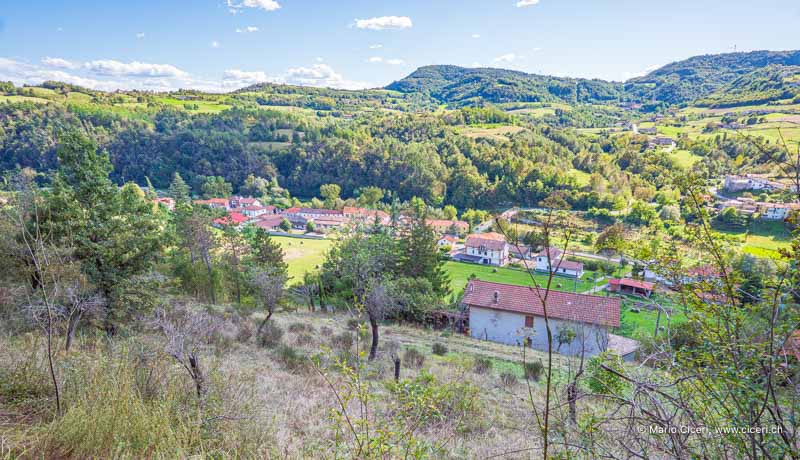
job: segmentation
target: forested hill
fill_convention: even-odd
[[[754,51],[746,52],[698,56],[666,65],[644,76],[628,80],[625,87],[627,93],[639,99],[660,101],[669,104],[676,104],[694,101],[709,95],[741,77],[764,67],[776,65],[785,66],[800,65],[800,51]]]
[[[458,106],[470,104],[479,100],[494,103],[519,102],[540,102],[593,103],[619,100],[623,97],[622,84],[597,80],[578,79],[529,74],[519,71],[491,68],[466,68],[449,65],[433,65],[419,68],[407,77],[388,85],[386,89],[409,93],[423,93],[439,101]]]
[[[707,97],[744,76],[767,67],[800,65],[800,51],[756,51],[698,56],[666,65],[642,77],[635,78],[623,83],[584,79],[564,78],[532,74],[517,71],[489,68],[468,68],[446,65],[425,66],[418,69],[408,76],[387,86],[386,89],[407,93],[422,93],[441,102],[457,106],[468,105],[479,101],[492,103],[531,102],[601,103],[611,101],[659,102],[668,105],[692,102]]]

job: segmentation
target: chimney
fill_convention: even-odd
[[[499,291],[494,291],[494,303],[498,303],[499,299]]]

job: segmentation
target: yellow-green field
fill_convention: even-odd
[[[315,271],[321,266],[325,259],[325,256],[333,241],[328,239],[320,240],[306,239],[276,236],[271,237],[282,246],[284,253],[284,257],[288,265],[288,270],[290,278],[290,282],[301,281],[305,273]]]

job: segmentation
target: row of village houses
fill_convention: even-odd
[[[226,215],[214,220],[215,225],[228,225],[236,227],[244,225],[252,225],[272,231],[278,231],[283,221],[287,220],[295,230],[305,230],[309,223],[313,223],[316,232],[325,233],[336,230],[342,230],[353,224],[372,225],[370,224],[390,225],[391,215],[385,211],[345,206],[342,210],[299,207],[293,207],[283,210],[271,205],[264,205],[256,198],[235,196],[230,198],[216,198],[193,201],[198,205],[203,205],[226,211]],[[463,235],[469,231],[469,223],[458,220],[426,219],[426,223],[440,234]],[[170,198],[159,198],[155,200],[170,209],[174,209],[174,201]],[[401,225],[409,224],[408,216],[401,216],[397,219]]]

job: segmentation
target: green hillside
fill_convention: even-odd
[[[794,66],[800,64],[800,51],[752,51],[754,52],[731,53],[698,56],[666,65],[644,76],[629,80],[625,85],[625,90],[631,97],[646,101],[656,101],[672,104],[686,103],[709,95],[741,77],[761,68],[774,65]]]
[[[405,93],[422,93],[442,102],[455,105],[468,105],[479,101],[495,103],[522,102],[600,102],[617,101],[622,97],[621,84],[599,80],[575,79],[531,74],[510,70],[490,68],[466,68],[448,65],[423,66],[407,77],[388,85],[387,89],[394,90]]]

